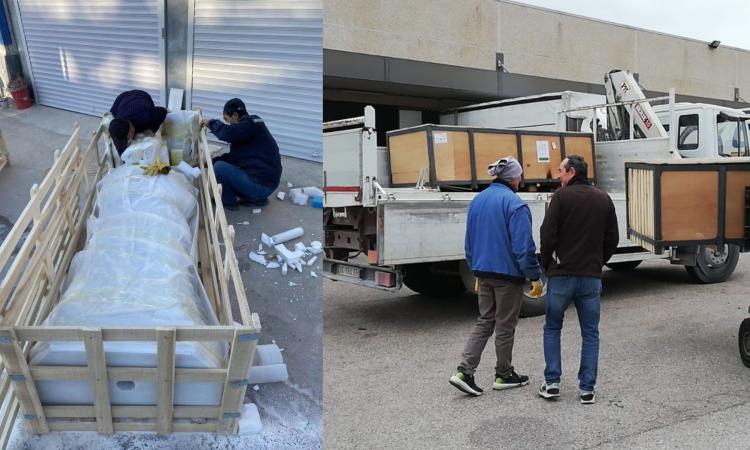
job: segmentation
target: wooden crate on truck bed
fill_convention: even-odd
[[[221,200],[220,188],[215,178],[204,129],[200,136],[198,157],[201,174],[198,180],[199,216],[197,230],[198,272],[219,322],[218,326],[108,327],[44,326],[44,322],[61,297],[62,286],[74,254],[80,250],[85,239],[86,224],[96,200],[96,185],[110,167],[111,156],[98,148],[103,129],[96,131],[85,149],[79,147],[80,132],[78,125],[63,149],[55,152],[53,164],[42,182],[31,188],[31,199],[0,248],[0,354],[2,358],[0,384],[0,447],[5,448],[19,410],[35,433],[54,431],[96,431],[104,435],[119,431],[151,431],[161,433],[184,431],[236,432],[260,326],[258,316],[250,311],[233,247],[234,229],[227,222]],[[175,346],[185,342],[216,342],[229,346],[228,354],[218,368],[183,368],[176,365]],[[86,364],[81,366],[59,365],[33,365],[30,355],[36,342],[76,342],[85,347]],[[38,386],[50,381],[85,380],[91,385],[93,402],[88,404],[44,404]],[[104,346],[109,342],[147,343],[155,348],[157,364],[149,366],[112,366]],[[108,386],[115,381],[129,383],[144,381],[155,384],[155,399],[143,405],[112,405]],[[218,384],[221,401],[209,406],[175,405],[175,384],[197,382]],[[230,293],[237,299],[237,316],[230,302]]]
[[[393,187],[415,186],[421,170],[426,170],[429,175],[425,182],[433,187],[449,185],[477,187],[491,182],[493,178],[487,175],[487,165],[507,155],[513,156],[524,166],[523,182],[528,185],[536,184],[553,185],[558,183],[558,166],[567,155],[578,154],[588,162],[590,179],[595,179],[594,148],[592,135],[586,133],[515,130],[465,127],[427,124],[415,127],[392,131],[387,134],[391,181]]]
[[[746,190],[750,185],[750,158],[722,158],[709,160],[699,159],[670,160],[626,163],[627,220],[628,238],[649,250],[658,253],[668,246],[737,244],[744,248],[748,237],[746,230]]]

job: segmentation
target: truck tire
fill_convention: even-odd
[[[526,295],[526,292],[524,292],[521,305],[520,317],[526,318],[533,317],[545,314],[545,296],[538,298],[533,298]]]
[[[615,263],[611,263],[605,264],[608,268],[614,271],[627,271],[632,270],[638,267],[642,261],[637,259],[636,261],[628,261]]]
[[[411,264],[403,267],[403,283],[412,290],[426,296],[440,298],[455,297],[459,296],[465,292],[465,287],[459,275],[451,275],[441,272],[437,273],[433,271],[433,263],[422,263],[420,264]]]
[[[742,322],[739,329],[738,339],[739,347],[739,352],[743,363],[746,367],[750,368],[750,318],[745,318]]]
[[[731,276],[735,269],[738,262],[740,250],[737,245],[725,244],[720,252],[715,246],[699,246],[695,266],[685,266],[688,273],[695,281],[704,284],[708,284],[724,282]]]

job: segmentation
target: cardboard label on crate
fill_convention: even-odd
[[[550,158],[549,141],[536,141],[537,159],[539,163],[550,163]]]
[[[447,144],[448,142],[448,136],[446,132],[434,132],[433,135],[433,143],[436,144]]]

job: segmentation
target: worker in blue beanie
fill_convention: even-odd
[[[141,90],[132,90],[121,93],[114,102],[110,110],[114,118],[109,125],[109,133],[119,154],[123,153],[133,139],[136,134],[144,132],[156,133],[164,121],[167,114],[167,108],[156,106],[148,93]]]

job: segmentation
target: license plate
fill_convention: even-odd
[[[356,267],[348,266],[344,265],[340,265],[338,273],[344,276],[356,278],[360,278],[360,268]]]

